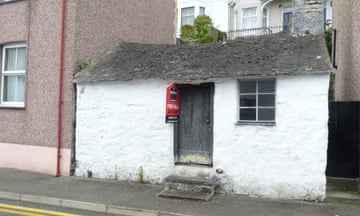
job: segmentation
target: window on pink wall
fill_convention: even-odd
[[[25,83],[26,61],[26,44],[12,44],[10,45],[3,46],[2,51],[1,84],[1,95],[0,106],[13,107],[24,107]]]
[[[4,3],[15,2],[17,0],[0,0],[0,4]]]

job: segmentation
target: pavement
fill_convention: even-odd
[[[277,200],[251,197],[242,195],[226,194],[220,193],[214,196],[212,200],[208,202],[161,198],[156,195],[163,189],[162,185],[141,184],[137,183],[111,180],[92,179],[80,177],[59,177],[5,168],[0,168],[0,203],[1,199],[50,205],[58,207],[71,208],[90,211],[107,214],[134,216],[209,216],[215,215],[236,216],[240,215],[251,216],[360,216],[360,195],[356,193],[352,194],[339,191],[327,191],[333,196],[323,202],[310,202],[295,200]]]

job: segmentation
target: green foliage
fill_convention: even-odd
[[[195,19],[194,23],[195,31],[195,39],[197,39],[199,43],[203,44],[204,43],[210,43],[215,41],[215,35],[211,33],[212,21],[210,17],[206,15],[200,15]]]
[[[325,40],[328,52],[328,53],[331,59],[332,51],[332,29],[326,29],[324,33]],[[330,101],[334,101],[335,100],[334,91],[335,79],[335,75],[332,71],[330,74],[329,86],[328,97],[329,102]]]
[[[91,64],[91,59],[87,58],[83,59],[79,59],[79,57],[76,61],[76,64],[78,68],[78,71],[81,71],[82,70]]]
[[[327,29],[326,31],[325,29],[324,35],[328,51],[330,57],[331,57],[332,45],[332,29]]]
[[[328,101],[330,102],[335,100],[334,92],[335,78],[335,73],[331,72],[330,75],[329,83],[328,96]]]
[[[195,18],[194,25],[186,25],[182,26],[181,31],[181,39],[188,41],[193,41],[201,44],[215,42],[216,38],[215,34],[211,31],[213,27],[212,26],[212,21],[210,17],[206,15],[200,15]]]
[[[220,41],[226,40],[227,36],[225,32],[219,31],[218,30],[217,36],[217,40]]]
[[[194,26],[190,25],[186,24],[188,25],[183,25],[181,28],[181,39],[186,40],[192,40],[194,37]]]

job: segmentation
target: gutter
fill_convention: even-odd
[[[62,7],[61,22],[61,26],[60,47],[60,58],[59,79],[59,87],[58,108],[58,130],[57,134],[58,138],[57,143],[57,159],[56,176],[58,177],[60,176],[60,172],[61,152],[61,146],[62,138],[61,140],[62,132],[62,106],[63,102],[62,100],[63,90],[63,86],[64,56],[64,36],[65,18],[65,14],[66,0],[62,0]]]

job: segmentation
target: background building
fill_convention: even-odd
[[[324,13],[324,5],[322,0],[309,1],[299,0],[231,0],[229,3],[229,37],[232,38],[250,35],[260,35],[280,32],[281,31],[290,31],[299,34],[309,33],[312,34],[321,34],[323,31],[323,27],[325,22]],[[328,7],[326,10],[330,14],[330,10]]]
[[[212,20],[214,27],[224,32],[228,32],[228,11],[227,0],[194,0],[196,1],[190,0],[177,0],[177,28],[176,33],[177,37],[180,37],[180,30],[182,25],[188,24],[192,25],[196,17],[201,14],[205,14],[209,16]]]

